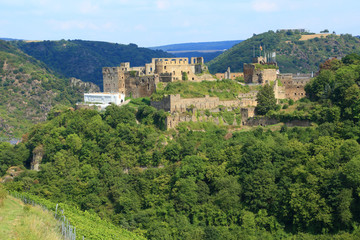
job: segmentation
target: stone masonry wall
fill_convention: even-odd
[[[278,76],[278,77],[282,84],[285,88],[285,98],[294,100],[295,101],[306,96],[306,93],[304,89],[305,85],[312,79],[307,76],[310,74],[303,76],[294,76],[291,74],[282,74]]]
[[[238,100],[220,101],[218,97],[209,97],[208,95],[203,98],[181,98],[179,94],[175,95],[170,95],[165,97],[160,101],[156,102],[152,101],[150,105],[158,109],[164,109],[164,111],[175,112],[175,111],[180,112],[186,112],[189,108],[204,109],[212,109],[217,107],[221,105],[225,107],[229,107],[240,106],[241,102]]]
[[[102,69],[103,77],[103,84],[104,92],[112,93],[116,93],[118,92],[124,94],[125,94],[125,86],[124,75],[122,71],[121,71],[119,67],[105,67]]]
[[[134,76],[136,77],[130,76],[130,74],[129,73],[125,73],[125,84],[126,88],[125,95],[127,97],[139,98],[140,97],[148,97],[152,95],[152,94],[156,89],[156,83],[157,83],[159,79],[158,75],[142,76]]]

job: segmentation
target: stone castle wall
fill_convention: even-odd
[[[253,64],[244,64],[244,77],[245,83],[250,83],[265,84],[269,84],[277,79],[277,76],[276,69],[256,69],[256,66]]]
[[[215,80],[212,75],[206,73],[208,68],[204,65],[204,61],[202,57],[193,57],[190,64],[187,58],[153,58],[151,62],[139,67],[130,67],[130,63],[128,62],[121,63],[119,67],[103,67],[103,82],[104,92],[115,93],[117,92],[125,94],[126,97],[132,96],[133,97],[146,97],[151,95],[155,90],[157,82],[170,82],[183,80],[183,73],[187,76],[187,80],[194,81]]]
[[[173,112],[171,115],[166,118],[166,125],[167,129],[175,128],[179,123],[184,122],[199,122],[210,121],[219,125],[221,116],[217,117],[203,115],[196,117],[194,113],[190,114],[186,114],[177,112]],[[242,121],[241,123],[236,122],[235,118],[233,122],[231,125],[244,125],[247,123],[247,119],[250,118],[254,117],[255,113],[255,108],[242,108],[240,109],[241,113],[241,117]],[[224,125],[229,125],[229,123],[226,123],[223,118],[222,121]]]
[[[152,94],[156,89],[156,84],[159,80],[159,76],[157,75],[151,75],[145,76],[147,75],[139,76],[133,76],[132,77],[130,73],[125,73],[125,79],[126,92],[125,96],[128,97],[138,98],[141,97],[150,97]]]
[[[311,74],[300,74],[293,76],[295,75],[289,74],[280,74],[278,77],[285,89],[285,98],[294,100],[295,101],[306,96],[306,93],[304,89],[305,85],[311,80]]]
[[[104,92],[113,93],[120,93],[125,94],[125,83],[123,71],[121,71],[121,68],[117,67],[104,67],[102,71],[103,73],[103,84]]]
[[[225,76],[228,74],[224,73],[216,73],[215,76],[216,78],[221,80],[224,79],[229,79],[234,80],[239,77],[243,77],[245,75],[241,72],[234,72],[232,73],[231,71],[230,76]]]
[[[164,111],[173,112],[185,112],[192,108],[199,109],[211,109],[215,108],[219,106],[230,107],[234,107],[241,106],[241,101],[239,100],[220,101],[218,97],[209,97],[208,95],[202,98],[181,98],[179,93],[178,95],[170,95],[166,96],[160,101],[152,101],[150,105],[158,109],[164,109]]]

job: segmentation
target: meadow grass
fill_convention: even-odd
[[[44,211],[38,206],[24,205],[21,201],[10,196],[8,196],[3,202],[3,206],[0,207],[0,239],[16,239],[39,240],[43,239],[49,240],[53,240],[62,239],[60,234],[58,230],[57,222],[52,214],[48,211]]]

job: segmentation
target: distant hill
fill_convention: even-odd
[[[22,40],[20,39],[6,38],[5,38],[0,38],[0,40],[9,41],[13,41]]]
[[[217,51],[231,48],[233,46],[241,42],[243,40],[234,40],[232,41],[226,41],[206,42],[187,43],[173,44],[161,46],[151,47],[149,48],[155,50],[172,51],[188,51],[213,50],[217,50]]]
[[[314,72],[318,71],[319,64],[332,57],[342,57],[350,53],[360,53],[360,40],[348,34],[343,35],[327,34],[303,34],[291,32],[276,32],[270,31],[252,37],[234,46],[209,62],[209,69],[211,73],[221,72],[225,72],[229,66],[233,72],[238,71],[243,71],[243,63],[248,63],[252,61],[253,53],[255,49],[255,55],[259,56],[259,46],[261,45],[263,48],[262,54],[264,54],[264,50],[268,52],[276,52],[276,59],[281,72],[298,73],[296,72],[305,73]]]
[[[14,43],[22,50],[33,57],[43,62],[53,70],[61,74],[66,77],[74,77],[86,81],[93,82],[102,88],[102,67],[118,66],[122,62],[130,62],[132,66],[140,66],[151,61],[152,58],[161,57],[173,57],[173,55],[159,50],[152,50],[145,48],[141,48],[134,44],[125,45],[121,44],[95,41],[71,40],[62,40],[60,41],[51,41],[31,42],[19,41]]]
[[[0,129],[0,137],[9,137],[7,138],[20,137],[34,124],[45,120],[50,109],[57,104],[61,104],[69,106],[82,99],[82,93],[88,89],[77,87],[71,87],[69,79],[62,78],[55,76],[51,70],[43,63],[27,55],[9,43],[0,40]]]
[[[174,44],[154,47],[150,47],[150,49],[157,50],[162,50],[172,54],[178,57],[200,57],[200,56],[204,57],[205,62],[208,62],[214,58],[221,54],[226,50],[241,42],[243,40],[235,40],[231,41],[226,41],[208,42],[186,43]]]

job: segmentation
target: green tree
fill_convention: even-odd
[[[273,88],[269,84],[265,84],[262,89],[258,92],[256,100],[257,101],[257,105],[255,109],[256,113],[260,115],[264,115],[271,110],[275,110],[277,105]]]

